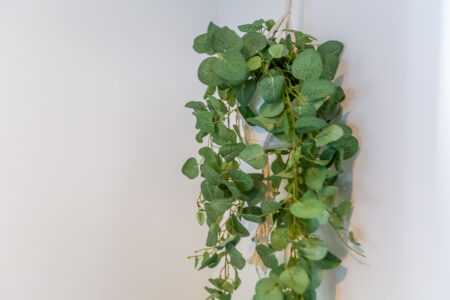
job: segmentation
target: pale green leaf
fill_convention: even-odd
[[[305,269],[299,266],[294,266],[287,269],[281,273],[279,277],[279,281],[284,285],[296,292],[297,294],[301,294],[305,292],[308,287],[309,282],[309,278],[307,273]]]
[[[274,58],[281,58],[283,55],[285,51],[284,52],[285,48],[284,45],[280,44],[275,44],[271,46],[270,46],[268,50],[269,54]]]
[[[326,246],[324,242],[321,240],[317,238],[305,238],[298,242],[293,243],[299,250],[302,255],[307,258],[315,261],[322,260],[326,255],[328,251]]]
[[[297,217],[305,219],[317,218],[322,216],[325,212],[325,205],[317,198],[316,194],[312,191],[307,191],[303,196],[300,202],[296,202],[290,206],[290,212]]]
[[[255,289],[255,295],[254,300],[283,300],[284,298],[282,291],[280,289],[277,284],[270,279],[268,278],[263,278],[257,282]]]
[[[265,102],[266,103],[263,103],[259,109],[259,113],[263,116],[268,118],[272,118],[277,116],[281,114],[284,110],[285,106],[284,102],[269,103]]]
[[[262,169],[268,163],[268,159],[264,152],[263,147],[257,144],[252,144],[244,149],[239,155],[239,157],[251,166],[256,169]]]
[[[260,68],[262,64],[262,61],[260,56],[255,56],[251,58],[247,61],[247,66],[250,71],[252,71],[256,70]]]
[[[302,88],[301,93],[307,98],[309,102],[312,102],[316,100],[324,98],[333,94],[336,90],[336,88],[332,82],[328,80],[324,79],[313,79],[315,80],[310,80],[306,81]]]
[[[322,61],[321,57],[319,53],[313,49],[307,49],[299,53],[294,60],[292,66],[292,73],[295,78],[303,80],[318,79],[322,72]]]
[[[306,170],[305,175],[305,182],[308,187],[309,188],[313,190],[318,191],[322,188],[325,181],[327,177],[327,173],[328,173],[327,169],[323,167],[311,167]]]
[[[342,129],[342,128],[337,125],[333,124],[332,124],[322,129],[322,130],[314,139],[317,147],[321,147],[338,140],[342,137],[344,133]]]

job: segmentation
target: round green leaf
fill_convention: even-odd
[[[279,228],[275,228],[272,232],[270,236],[270,242],[272,246],[273,249],[277,251],[283,250],[288,244],[287,240],[289,239],[289,231],[286,227],[283,227]]]
[[[341,259],[340,259],[330,252],[328,252],[325,257],[321,260],[316,262],[316,265],[321,269],[326,270],[335,268],[339,266],[341,262]]]
[[[296,266],[289,268],[282,272],[279,277],[279,281],[284,285],[290,288],[298,294],[303,294],[308,287],[309,283],[309,278],[306,270],[299,266]]]
[[[295,124],[296,128],[298,128],[300,132],[301,133],[305,133],[321,129],[327,126],[328,124],[325,120],[312,116],[305,116],[307,117],[302,117],[297,120]]]
[[[309,188],[313,190],[318,191],[322,188],[325,181],[327,177],[327,169],[324,167],[311,167],[306,170],[305,175],[305,182],[308,187]]]
[[[262,169],[268,163],[268,159],[264,152],[263,147],[257,144],[252,144],[244,149],[239,155],[239,157],[251,166],[256,169]]]
[[[258,300],[283,300],[284,298],[282,291],[280,289],[275,282],[274,282],[269,278],[263,278],[257,282],[255,289],[256,296],[255,299]]]
[[[269,54],[274,58],[281,58],[283,55],[285,51],[284,52],[285,48],[284,45],[280,44],[273,44],[275,45],[271,45],[268,50]]]
[[[308,191],[302,198],[302,202],[296,202],[290,206],[290,212],[297,217],[305,219],[317,218],[322,216],[325,212],[325,205],[317,198],[316,194],[312,191]]]
[[[333,124],[332,124],[327,127],[323,129],[322,130],[314,139],[317,147],[321,147],[338,140],[342,137],[344,133],[342,129],[342,128],[337,125]]]
[[[260,81],[261,94],[265,102],[269,103],[273,103],[278,102],[282,100],[283,87],[285,79],[283,75],[274,75],[270,74],[264,78]]]
[[[236,85],[239,84],[245,80],[247,76],[247,69],[246,62],[243,56],[237,51],[230,51],[223,54],[222,58],[215,60],[213,68],[216,74],[219,75],[222,80],[232,85]]]
[[[321,57],[319,53],[313,49],[306,49],[296,56],[293,62],[292,67],[292,72],[294,77],[301,80],[318,79],[322,72],[322,61]]]
[[[342,51],[344,46],[341,42],[332,40],[330,41],[328,41],[322,44],[318,47],[318,51],[322,54],[331,54],[336,56],[338,58]]]
[[[203,62],[199,65],[198,72],[198,77],[201,82],[209,86],[216,86],[222,84],[222,80],[221,79],[214,71],[214,65],[218,62],[218,58],[214,57],[209,57],[202,61]]]
[[[306,96],[309,102],[312,102],[316,100],[324,98],[331,95],[336,92],[336,87],[331,81],[324,79],[317,79],[313,80],[309,80],[305,82],[302,88],[301,93],[305,96]]]
[[[192,179],[196,178],[199,174],[198,164],[196,159],[192,157],[185,162],[182,168],[182,173],[190,179]]]
[[[195,38],[193,48],[196,52],[201,54],[204,53],[211,55],[215,53],[213,49],[212,48],[212,42],[210,36],[206,33]]]
[[[328,251],[326,246],[324,242],[321,240],[317,238],[307,238],[293,244],[299,249],[299,250],[302,255],[308,259],[317,261],[322,259],[326,256]]]
[[[239,190],[244,191],[248,191],[253,188],[254,183],[252,177],[244,172],[240,170],[234,169],[230,169],[229,173],[233,181]]]
[[[247,57],[253,56],[266,47],[267,43],[267,41],[264,35],[258,32],[249,32],[242,37],[243,44]]]
[[[216,29],[213,35],[212,42],[212,46],[215,51],[216,52],[220,53],[233,50],[238,51],[242,48],[243,42],[241,38],[234,31],[226,26],[222,28]]]
[[[274,103],[263,103],[260,108],[259,111],[260,114],[265,117],[270,118],[275,117],[279,115],[283,112],[285,106],[284,102],[278,102]]]
[[[260,56],[255,56],[251,58],[247,61],[247,66],[250,71],[253,71],[259,69],[261,67],[262,61]]]

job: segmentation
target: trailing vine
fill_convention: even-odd
[[[316,233],[320,226],[329,224],[349,249],[359,252],[345,241],[358,245],[352,232],[347,231],[345,225],[351,206],[350,200],[334,203],[339,191],[336,180],[343,171],[343,161],[352,157],[358,151],[358,141],[352,134],[352,129],[339,121],[342,110],[341,103],[345,97],[342,88],[333,83],[343,45],[337,41],[329,41],[319,45],[314,37],[295,30],[287,30],[283,39],[267,38],[266,35],[276,23],[271,20],[259,20],[238,27],[245,34],[241,37],[233,30],[210,23],[207,32],[194,40],[194,48],[198,53],[210,55],[199,66],[197,78],[208,87],[202,101],[191,101],[186,104],[196,118],[197,142],[207,144],[199,150],[199,160],[190,157],[183,166],[181,171],[191,180],[200,175],[203,179],[197,201],[199,225],[206,224],[209,228],[205,247],[189,257],[195,261],[195,267],[199,269],[220,267],[218,277],[209,280],[211,285],[206,288],[210,299],[228,300],[240,284],[239,271],[245,267],[246,260],[237,248],[240,240],[251,235],[246,225],[250,222],[268,226],[267,242],[256,244],[256,256],[271,273],[256,283],[254,300],[309,300],[316,299],[316,288],[320,285],[323,271],[340,266],[341,260],[331,252]],[[241,118],[250,126],[262,128],[273,138],[283,143],[282,147],[270,147],[270,142],[264,146],[248,143],[241,131]],[[262,105],[256,110],[255,103],[260,98],[264,99]],[[248,167],[266,172],[243,172]]]

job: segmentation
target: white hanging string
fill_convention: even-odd
[[[286,7],[285,12],[281,18],[277,21],[273,27],[272,27],[267,36],[269,38],[276,37],[276,41],[278,44],[283,36],[283,35],[287,38],[288,35],[290,35],[293,42],[295,42],[295,37],[294,33],[286,31],[286,29],[292,29],[291,12],[293,4],[293,0],[287,0],[286,3]]]

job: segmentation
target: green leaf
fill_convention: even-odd
[[[236,231],[239,234],[243,237],[246,237],[250,235],[250,234],[246,227],[241,224],[236,215],[232,214],[233,227]]]
[[[298,294],[303,294],[308,287],[309,282],[309,278],[306,270],[299,266],[294,266],[287,269],[281,273],[279,277],[279,281],[284,285],[291,289]]]
[[[277,284],[270,279],[268,278],[263,278],[257,282],[255,289],[255,295],[254,300],[283,300],[284,298],[282,291],[280,289]]]
[[[233,181],[236,185],[239,190],[246,192],[244,191],[248,191],[253,188],[254,183],[252,177],[244,172],[240,170],[234,169],[230,169],[229,173]]]
[[[227,244],[226,248],[228,253],[230,257],[230,261],[231,265],[235,267],[240,270],[244,268],[246,263],[244,258],[240,252],[236,249],[234,245],[230,243],[231,244]]]
[[[201,176],[204,178],[210,183],[213,184],[218,184],[223,180],[221,175],[208,164],[204,163],[200,166]]]
[[[332,54],[322,54],[323,68],[320,78],[329,80],[333,80],[337,71],[339,63],[339,59],[336,55]]]
[[[276,75],[270,74],[264,78],[260,81],[261,94],[265,102],[269,103],[273,103],[278,102],[282,100],[283,87],[285,79],[283,75]]]
[[[241,106],[248,106],[252,99],[256,89],[256,80],[252,79],[250,80],[244,81],[244,82],[234,87],[234,93],[236,97],[237,100]]]
[[[305,116],[307,117],[302,117],[297,120],[295,124],[296,128],[298,128],[300,133],[305,133],[321,129],[327,126],[328,124],[325,120],[312,116]]]
[[[230,197],[228,198],[218,198],[212,199],[210,203],[209,203],[212,209],[220,216],[221,216],[228,210],[232,207],[233,200],[234,199]]]
[[[313,290],[310,289],[306,291],[303,295],[303,300],[316,300],[316,292],[317,291]]]
[[[256,70],[260,68],[262,64],[262,61],[260,56],[255,56],[251,58],[247,61],[247,66],[250,71],[252,71]]]
[[[215,223],[213,223],[209,228],[206,244],[206,246],[211,247],[215,246],[217,242],[218,229],[218,225]]]
[[[215,52],[212,48],[212,41],[210,37],[207,33],[205,33],[195,38],[193,48],[196,52],[201,54],[205,53],[209,55],[213,55]]]
[[[274,58],[281,58],[283,55],[285,51],[285,49],[284,45],[280,44],[275,44],[271,46],[270,46],[268,50],[269,54]]]
[[[331,95],[335,92],[336,88],[332,82],[328,80],[324,79],[316,79],[314,80],[310,80],[306,81],[302,88],[301,93],[305,96],[306,96],[309,102],[312,102],[319,99],[324,98]]]
[[[218,157],[217,155],[211,148],[207,147],[202,147],[199,151],[199,155],[201,155],[204,159],[204,163],[208,164],[209,165],[215,170],[218,172],[222,171],[221,170],[221,161]]]
[[[294,77],[301,80],[318,79],[322,72],[322,61],[321,57],[319,53],[313,49],[307,49],[299,53],[294,60],[292,66],[292,73]]]
[[[288,244],[289,235],[289,231],[288,228],[284,227],[278,227],[273,230],[270,236],[270,242],[273,249],[277,251],[283,250]]]
[[[209,111],[205,111],[201,110],[203,111],[194,111],[193,114],[196,118],[196,123],[195,128],[199,129],[205,132],[210,133],[214,132],[214,124],[211,113]]]
[[[300,202],[296,202],[290,206],[290,212],[297,217],[305,219],[317,218],[322,216],[325,212],[325,205],[318,199],[316,195],[313,191],[310,190],[304,194]]]
[[[236,143],[238,144],[226,144],[219,149],[219,153],[227,162],[231,161],[240,154],[241,151],[246,148],[245,144],[241,143]]]
[[[214,67],[219,60],[218,58],[214,57],[209,57],[202,61],[198,69],[198,77],[201,82],[209,86],[217,86],[221,84],[222,84],[222,79],[215,73],[214,68]]]
[[[281,114],[283,111],[285,107],[285,106],[284,102],[268,103],[266,102],[262,104],[259,110],[259,113],[263,116],[268,118],[272,118],[277,116]]]
[[[205,220],[205,214],[201,211],[199,211],[199,213],[198,211],[196,215],[197,219],[197,220],[200,226],[202,226],[204,224]]]
[[[342,263],[341,259],[340,259],[330,252],[327,252],[326,256],[321,260],[316,262],[317,267],[318,267],[321,269],[326,270],[333,269],[337,267]]]
[[[187,108],[191,108],[195,110],[207,110],[206,106],[203,102],[199,101],[189,101],[189,102],[185,104],[186,109]]]
[[[356,154],[359,148],[358,141],[356,138],[350,135],[345,135],[337,141],[330,144],[331,147],[341,149],[343,150],[343,159],[345,160],[350,158]]]
[[[342,128],[337,125],[333,124],[331,124],[323,129],[314,139],[317,147],[321,147],[338,140],[342,137],[344,133],[342,129]]]
[[[216,74],[219,75],[222,80],[232,85],[237,85],[241,83],[246,79],[247,75],[247,67],[246,62],[243,56],[237,51],[230,51],[223,54],[222,58],[215,60],[213,68]]]
[[[349,234],[349,241],[353,244],[357,246],[361,246],[361,245],[357,240],[355,237],[354,232],[350,231]]]
[[[225,26],[225,27],[217,29],[214,33],[212,41],[212,47],[215,51],[220,53],[228,51],[234,51],[232,50],[238,51],[242,48],[243,42],[241,38],[234,31],[229,28]]]
[[[278,262],[276,257],[274,253],[274,250],[264,245],[261,244],[256,247],[256,250],[261,259],[266,267],[272,269],[277,267],[278,266]]]
[[[276,174],[277,174],[283,171],[286,167],[286,165],[283,160],[281,155],[277,155],[277,158],[272,162],[271,167],[273,173]]]
[[[182,168],[182,173],[190,179],[192,179],[196,178],[199,174],[198,164],[196,159],[192,157],[185,162]]]
[[[264,152],[263,147],[257,144],[252,144],[244,149],[239,155],[239,157],[251,166],[256,169],[262,169],[268,163],[268,159]]]
[[[318,191],[322,188],[325,181],[327,177],[327,173],[328,173],[327,169],[323,167],[311,167],[306,170],[305,175],[305,182],[308,187],[309,188],[313,190]]]
[[[236,143],[236,135],[234,131],[230,129],[228,129],[226,125],[222,123],[220,123],[216,125],[216,129],[212,134],[213,142],[220,146],[222,146],[228,143]]]
[[[242,37],[243,44],[247,57],[250,57],[256,54],[265,48],[267,44],[267,41],[264,35],[258,32],[249,32]]]
[[[340,42],[331,40],[332,41],[328,41],[322,44],[318,47],[318,51],[321,53],[328,54],[332,54],[338,57],[339,57],[343,49],[344,45]]]
[[[328,251],[326,246],[324,242],[321,240],[317,238],[305,238],[298,242],[293,243],[299,250],[302,255],[308,259],[316,261],[322,260],[327,254]]]
[[[299,117],[315,117],[316,115],[316,110],[313,104],[308,103],[306,104],[294,107],[294,113]]]

